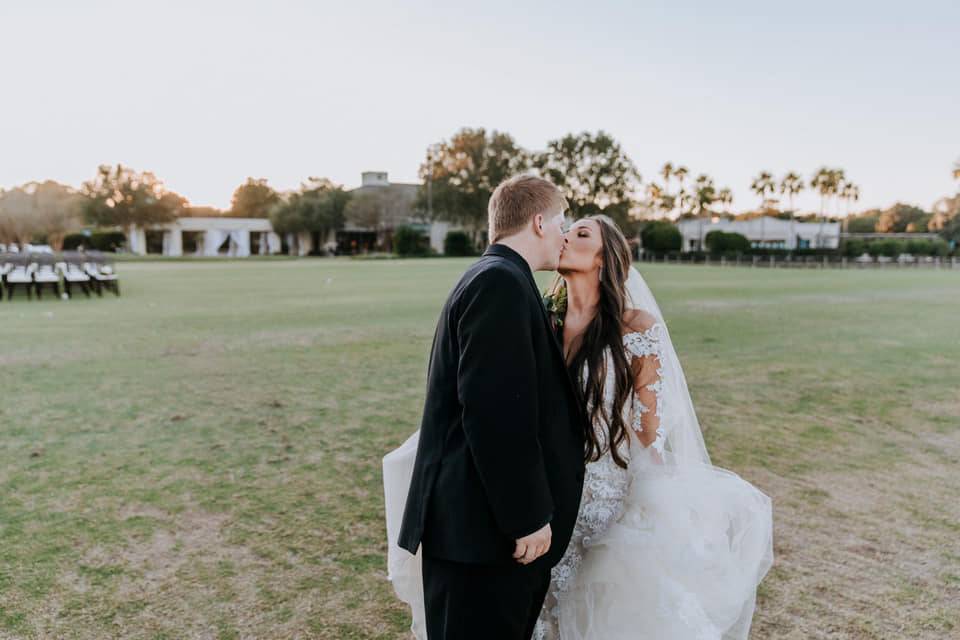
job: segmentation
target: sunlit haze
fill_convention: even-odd
[[[764,169],[779,177],[791,169],[807,178],[820,165],[839,167],[862,188],[858,208],[885,206],[899,200],[926,206],[955,190],[949,171],[960,154],[960,85],[957,81],[959,2],[919,0],[912,2],[812,2],[801,3],[754,2],[435,2],[4,2],[0,7],[0,61],[5,89],[0,105],[0,188],[48,178],[78,186],[103,163],[121,163],[154,173],[195,204],[228,207],[232,191],[248,176],[267,178],[277,189],[291,189],[310,176],[325,176],[350,187],[359,184],[361,170],[387,170],[392,181],[414,181],[427,146],[469,126],[506,131],[532,151],[564,133],[603,129],[618,139],[648,180],[666,160],[686,165],[693,176],[704,171],[735,192],[734,210],[755,206],[758,198],[748,190],[751,178]],[[797,202],[804,209],[817,209],[818,198],[808,191]]]

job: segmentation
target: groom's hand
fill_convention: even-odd
[[[549,523],[535,532],[517,540],[515,551],[513,557],[519,562],[524,565],[528,564],[544,554],[549,550],[552,536],[552,531]]]

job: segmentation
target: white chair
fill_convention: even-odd
[[[33,279],[35,288],[39,299],[42,298],[42,291],[43,287],[48,286],[52,288],[59,299],[60,297],[60,275],[56,269],[55,259],[53,255],[46,252],[32,255],[34,268],[33,273]]]
[[[13,294],[17,286],[21,286],[26,289],[28,297],[32,299],[32,293],[34,284],[33,279],[33,270],[35,265],[29,261],[28,256],[24,255],[14,255],[7,266],[9,267],[4,277],[7,293],[7,300],[12,299]]]
[[[120,294],[118,277],[112,265],[107,263],[102,253],[98,251],[92,251],[87,253],[83,262],[83,269],[90,277],[98,296],[102,296],[103,287],[112,290],[118,297]]]
[[[84,294],[90,298],[91,276],[83,269],[81,257],[75,252],[64,253],[64,259],[57,263],[57,267],[63,278],[64,284],[64,289],[68,297],[72,297],[72,285],[79,284]]]

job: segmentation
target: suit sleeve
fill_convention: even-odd
[[[461,302],[458,330],[459,349],[458,394],[463,412],[462,421],[466,439],[498,525],[506,536],[516,539],[532,533],[552,520],[553,506],[538,436],[538,397],[537,368],[532,336],[534,325],[526,286],[508,272],[492,269],[480,274],[467,289]]]

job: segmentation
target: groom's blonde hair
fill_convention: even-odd
[[[568,208],[566,199],[554,184],[542,178],[531,175],[518,175],[506,180],[497,186],[489,200],[488,209],[489,242],[494,243],[518,232],[525,228],[537,214],[547,215],[564,211]]]

